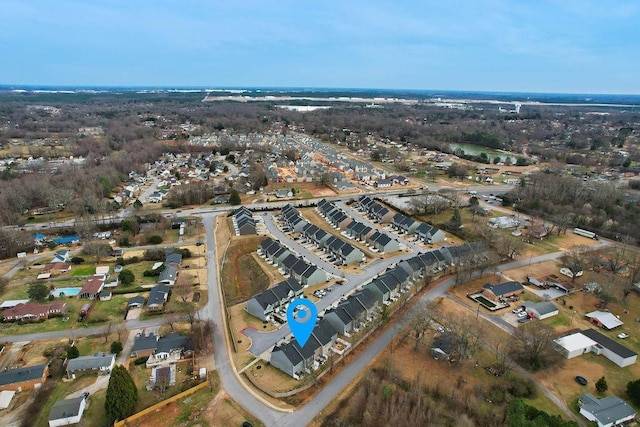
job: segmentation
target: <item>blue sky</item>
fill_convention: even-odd
[[[449,1],[271,0],[0,0],[0,84],[250,87],[334,87],[541,92],[640,94],[640,1],[508,0]]]

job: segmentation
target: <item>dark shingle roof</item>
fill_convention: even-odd
[[[28,381],[36,379],[43,377],[46,364],[40,364],[42,365],[37,365],[14,369],[9,370],[0,372],[0,386],[13,384],[21,382]]]
[[[597,331],[593,329],[588,329],[580,333],[590,338],[595,341],[602,346],[608,349],[621,357],[626,358],[635,356],[637,353],[608,337]]]

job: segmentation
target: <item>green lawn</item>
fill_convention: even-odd
[[[89,276],[95,274],[97,268],[93,265],[79,265],[77,266],[73,266],[71,270],[72,277],[73,276]]]
[[[137,263],[131,264],[127,264],[124,268],[128,269],[133,272],[135,277],[134,286],[148,284],[156,283],[158,277],[146,277],[143,275],[144,271],[151,269],[155,262],[156,261],[142,261]]]
[[[59,400],[63,400],[68,394],[82,389],[95,382],[96,376],[94,375],[88,375],[86,376],[82,376],[75,381],[67,382],[53,379],[48,381],[57,381],[56,386],[50,397],[41,408],[35,421],[34,426],[37,427],[48,427],[48,416],[52,406]]]

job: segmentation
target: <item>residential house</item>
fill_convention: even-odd
[[[543,320],[550,317],[557,315],[559,311],[557,307],[553,303],[546,301],[538,302],[524,301],[522,305],[525,307],[525,311],[530,315],[539,320]]]
[[[278,198],[289,198],[293,197],[293,192],[290,190],[292,189],[283,188],[285,189],[277,189],[275,192],[275,196]]]
[[[106,301],[111,300],[112,296],[112,292],[110,291],[104,290],[99,293],[98,297],[100,301]]]
[[[182,263],[182,254],[177,252],[173,252],[169,254],[168,254],[165,259],[164,264],[165,267],[172,266],[176,268],[178,268]]]
[[[247,208],[243,206],[232,213],[232,221],[237,235],[253,235],[257,234],[256,227],[256,222],[251,211]]]
[[[570,359],[590,352],[604,356],[621,367],[625,367],[636,363],[637,359],[637,353],[629,349],[621,344],[593,329],[583,331],[558,338],[554,342],[553,347],[562,354],[565,358]]]
[[[139,308],[143,307],[145,302],[145,298],[142,296],[138,295],[131,298],[128,301],[127,307],[128,309]]]
[[[436,337],[432,343],[430,351],[433,357],[438,360],[449,360],[453,354],[455,350],[455,339],[454,335],[446,331],[444,333]]]
[[[316,323],[316,324],[310,337],[302,348],[295,339],[287,343],[275,346],[271,354],[270,361],[271,365],[281,370],[296,379],[300,379],[304,372],[315,368],[320,365],[316,360],[322,356],[326,357],[337,339],[337,334],[329,322],[323,319]]]
[[[597,423],[598,427],[609,427],[623,425],[633,420],[636,415],[635,409],[621,399],[616,396],[608,396],[600,399],[590,394],[584,394],[579,397],[578,402],[580,409],[580,414],[590,421]]]
[[[373,318],[376,313],[378,305],[378,300],[375,293],[369,288],[365,287],[363,291],[353,294],[335,308],[327,311],[324,317],[339,334],[348,335],[353,331],[357,331]]]
[[[607,330],[611,330],[624,324],[620,319],[609,312],[593,311],[585,315],[590,321],[592,323],[602,328]]]
[[[39,365],[29,366],[25,367],[0,371],[0,391],[14,391],[21,392],[27,390],[36,389],[40,387],[45,383],[48,373],[48,364],[41,364]]]
[[[59,250],[55,252],[54,256],[52,259],[51,263],[56,263],[60,262],[61,263],[65,263],[69,261],[70,255],[70,251],[65,249],[61,250]]]
[[[2,313],[2,322],[8,322],[23,321],[27,322],[44,320],[55,316],[64,316],[68,310],[66,303],[61,301],[56,301],[51,303],[40,304],[34,302],[20,303],[9,309],[5,309]]]
[[[178,274],[178,269],[173,265],[168,265],[160,274],[158,278],[158,283],[171,286],[175,284]]]
[[[140,333],[136,334],[131,352],[131,357],[134,357],[138,358],[143,357],[147,357],[154,353],[156,350],[159,337],[152,332],[146,335],[144,333]]]
[[[347,243],[346,243],[340,247],[338,255],[339,265],[349,265],[355,263],[362,263],[365,261],[365,257],[364,253],[357,248]]]
[[[524,288],[520,282],[512,281],[507,282],[496,285],[486,284],[483,287],[483,295],[488,298],[495,301],[512,297],[516,297],[524,292]]]
[[[43,273],[47,273],[53,276],[59,275],[70,271],[71,267],[68,263],[64,262],[55,262],[46,264],[43,268]]]
[[[420,225],[416,228],[415,232],[417,240],[421,241],[427,244],[431,244],[440,242],[446,240],[446,237],[444,232],[436,227],[426,223],[420,223]]]
[[[146,363],[147,368],[164,364],[177,362],[186,354],[190,354],[193,350],[188,336],[175,333],[172,333],[158,339],[156,349],[149,357]]]
[[[312,265],[310,265],[308,269],[303,273],[300,280],[303,286],[305,287],[309,286],[313,286],[319,283],[325,282],[328,280],[327,275],[325,271]]]
[[[270,319],[273,312],[285,307],[290,301],[302,295],[302,285],[293,278],[289,278],[281,282],[261,293],[256,295],[248,301],[246,309],[248,313],[264,321]]]
[[[378,179],[380,180],[376,180],[373,185],[374,185],[375,188],[387,188],[392,187],[393,183],[393,182],[387,179]]]
[[[158,284],[151,289],[149,296],[147,300],[147,308],[154,311],[164,309],[164,304],[168,301],[169,295],[169,289],[168,285],[163,284]]]
[[[83,286],[79,292],[77,296],[81,299],[96,299],[101,291],[103,290],[104,284],[104,279],[94,276],[88,280]]]
[[[86,398],[82,396],[80,397],[67,399],[58,401],[51,407],[48,418],[49,427],[57,427],[71,425],[80,423],[85,409],[86,403]]]
[[[399,251],[400,249],[398,240],[392,238],[387,234],[376,231],[368,238],[367,242],[371,248],[382,254],[386,254]]]
[[[116,354],[111,354],[97,353],[91,356],[82,356],[69,360],[66,370],[67,377],[72,379],[72,375],[79,373],[83,373],[87,372],[91,373],[95,372],[102,373],[110,373],[115,364]]]
[[[393,228],[402,234],[413,234],[420,225],[421,223],[400,213],[396,213],[391,220],[391,224]]]

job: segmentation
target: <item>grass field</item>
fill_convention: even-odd
[[[222,265],[221,278],[225,299],[226,306],[232,306],[244,301],[252,297],[256,294],[268,288],[269,284],[269,278],[252,255],[264,237],[258,236],[243,236],[232,240],[225,255],[225,259]]]
[[[71,275],[74,276],[89,276],[95,274],[97,268],[93,265],[79,265],[77,266],[73,266],[71,270]]]

